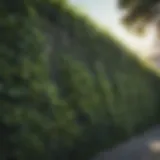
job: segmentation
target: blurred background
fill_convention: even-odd
[[[0,113],[0,156],[2,160],[99,160],[151,160],[160,159],[160,129],[159,125],[160,121],[160,76],[159,69],[160,65],[159,40],[159,0],[81,0],[31,0],[0,0],[0,7],[1,12],[0,19]]]

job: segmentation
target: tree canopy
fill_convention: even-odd
[[[123,23],[127,25],[128,27],[136,29],[136,31],[140,31],[138,32],[144,31],[145,26],[151,22],[155,21],[155,17],[156,19],[158,15],[159,17],[160,9],[159,0],[125,0],[119,0],[118,2],[120,9],[124,9],[125,13],[123,19]]]

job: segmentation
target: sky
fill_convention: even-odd
[[[149,34],[144,38],[137,37],[137,36],[132,33],[129,33],[125,28],[120,22],[121,13],[118,9],[117,4],[117,0],[70,0],[71,3],[79,7],[81,11],[85,12],[86,14],[92,18],[92,19],[103,27],[110,30],[111,31],[117,35],[123,41],[134,50],[139,54],[139,53],[144,56],[147,56],[151,47],[152,43],[151,43],[153,39],[153,34],[152,36],[150,29],[148,32]]]

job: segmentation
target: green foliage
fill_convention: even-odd
[[[45,46],[45,42],[41,31],[38,27],[38,18],[35,12],[28,10],[26,15],[19,15],[13,12],[11,8],[6,8],[8,11],[5,18],[1,20],[2,27],[1,34],[4,38],[0,45],[1,51],[1,67],[0,74],[1,88],[0,92],[1,98],[1,111],[0,117],[1,127],[7,137],[4,137],[4,141],[1,145],[2,152],[1,156],[4,159],[12,158],[17,159],[44,159],[48,154],[48,150],[50,150],[50,154],[60,148],[59,142],[63,140],[63,145],[67,145],[71,143],[70,139],[72,140],[76,132],[76,128],[72,116],[72,112],[68,109],[67,104],[60,99],[57,94],[49,79],[48,70],[46,63],[47,58],[44,52]]]
[[[103,149],[112,147],[115,145],[150,126],[160,121],[159,116],[159,98],[160,84],[159,77],[154,73],[142,65],[135,57],[130,54],[112,39],[111,36],[105,34],[92,25],[84,16],[78,14],[64,1],[22,1],[16,0],[14,4],[10,0],[0,2],[4,16],[0,21],[1,28],[0,57],[0,98],[1,109],[0,112],[0,137],[3,141],[0,144],[0,156],[5,160],[13,159],[20,160],[36,159],[59,160],[65,159],[72,160],[88,160],[95,154]],[[49,51],[45,48],[51,47]]]

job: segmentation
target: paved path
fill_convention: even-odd
[[[160,160],[160,125],[158,125],[145,132],[143,134],[139,136],[137,136],[126,142],[117,146],[118,147],[111,149],[113,150],[105,151],[100,153],[94,158],[91,160]]]

